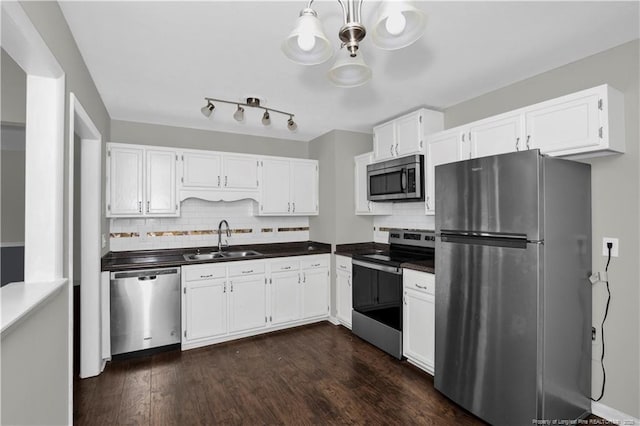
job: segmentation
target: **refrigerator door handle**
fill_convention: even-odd
[[[479,233],[467,233],[449,234],[441,233],[440,238],[443,243],[449,243],[468,244],[486,246],[502,247],[507,248],[526,249],[528,242],[525,235],[524,238],[516,238],[512,236],[498,235],[476,235]],[[477,234],[475,235],[463,235],[465,234]]]
[[[526,240],[527,236],[524,234],[518,234],[504,233],[490,232],[468,231],[462,231],[444,230],[439,234],[442,236],[447,236],[474,237],[495,238],[516,239],[520,240],[522,239]]]

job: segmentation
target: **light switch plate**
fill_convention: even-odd
[[[618,238],[603,237],[603,248],[602,252],[603,256],[608,256],[609,252],[608,250],[607,243],[610,242],[612,243],[611,256],[614,257],[618,257],[619,253],[619,242]]]

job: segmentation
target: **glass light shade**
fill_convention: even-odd
[[[233,117],[236,121],[240,122],[244,120],[244,108],[238,105],[237,110],[234,112]]]
[[[268,111],[265,111],[262,118],[262,124],[266,126],[270,125],[271,121],[270,119],[270,115]]]
[[[348,50],[346,49],[340,51],[340,55],[335,63],[328,73],[328,77],[337,87],[355,87],[360,86],[368,82],[371,78],[372,72],[368,65],[364,62],[361,51],[359,51],[356,57],[351,57]]]
[[[407,1],[383,1],[375,14],[374,23],[370,32],[373,43],[379,48],[387,50],[393,50],[402,48],[410,45],[419,39],[424,32],[426,24],[426,17],[423,11],[415,7]],[[400,24],[402,19],[398,17],[400,13],[404,19],[405,23],[403,30]]]
[[[322,63],[329,59],[333,54],[333,50],[331,44],[325,35],[320,21],[312,9],[304,9],[299,17],[293,30],[285,40],[281,47],[284,54],[292,61],[304,65],[313,65]]]
[[[201,108],[201,110],[202,114],[206,117],[210,117],[215,107],[211,102],[207,102],[209,103],[205,106]]]
[[[293,132],[297,130],[297,123],[294,122],[292,118],[289,118],[287,122],[287,126],[289,130]]]

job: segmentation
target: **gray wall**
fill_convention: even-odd
[[[6,52],[4,49],[1,49],[1,94],[0,98],[1,106],[1,120],[3,123],[24,124],[26,113],[26,75],[24,72]]]
[[[334,249],[336,244],[362,242],[368,242],[372,240],[373,230],[373,221],[371,216],[355,216],[354,185],[354,169],[353,156],[372,151],[372,136],[367,134],[336,130],[323,135],[309,142],[309,158],[319,160],[319,192],[320,210],[318,216],[309,217],[310,233],[310,239],[331,244]],[[335,276],[332,271],[331,278],[331,304],[334,308],[331,315],[335,315],[336,293]],[[332,255],[332,264],[336,263]]]
[[[244,153],[302,158],[307,158],[308,152],[308,143],[304,142],[230,133],[151,124],[125,121],[111,120],[111,142],[162,146],[230,152]]]
[[[612,298],[605,329],[606,352],[605,361],[607,376],[605,395],[601,403],[640,418],[640,319],[639,312],[640,288],[638,284],[640,251],[639,241],[640,189],[639,111],[638,104],[640,43],[636,40],[484,95],[451,107],[445,111],[445,126],[448,128],[584,89],[607,83],[625,94],[626,154],[586,160],[592,165],[592,205],[593,271],[604,271],[606,257],[602,257],[602,237],[620,237],[620,257],[612,259],[609,274]],[[599,325],[603,317],[606,293],[602,283],[594,286],[593,318],[599,334]],[[593,396],[599,396],[602,375],[599,362],[593,362]],[[594,344],[594,358],[599,358],[600,346]]]

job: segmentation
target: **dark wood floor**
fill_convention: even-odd
[[[74,423],[78,425],[135,424],[161,425],[262,424],[436,424],[474,425],[483,423],[448,400],[434,389],[432,377],[404,361],[400,362],[354,336],[346,329],[324,322],[318,324],[184,352],[174,351],[141,358],[110,362],[99,377],[74,381]]]

